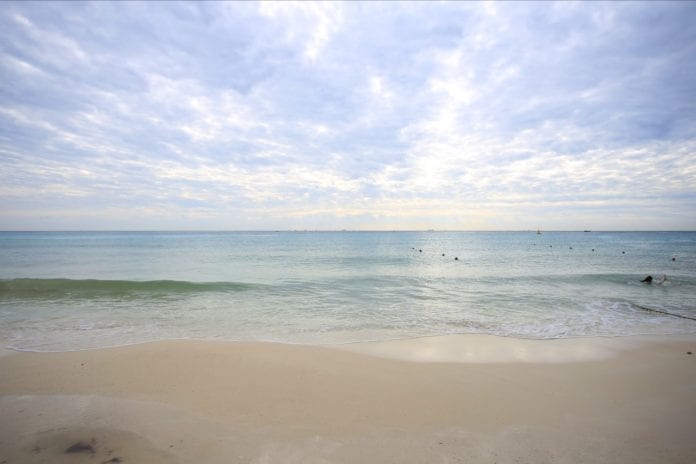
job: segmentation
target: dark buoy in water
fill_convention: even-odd
[[[442,253],[443,258],[445,255],[445,253]]]
[[[622,251],[622,254],[625,254],[625,251]]]
[[[592,252],[595,252],[595,249],[593,247]]]
[[[568,248],[571,250],[574,248],[572,246]]]
[[[672,260],[673,262],[676,261],[676,257],[672,257]]]
[[[640,281],[642,283],[651,284],[653,279],[651,275],[648,275],[647,277]]]
[[[419,249],[419,252],[422,252],[422,249]]]
[[[458,257],[455,257],[454,260],[458,260]]]

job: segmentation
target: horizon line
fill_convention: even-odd
[[[116,232],[123,233],[256,233],[260,232],[267,233],[306,233],[310,232],[319,233],[364,232],[370,233],[379,232],[389,233],[412,232],[454,233],[475,232],[499,232],[503,233],[516,232],[548,233],[569,232],[591,233],[598,232],[696,232],[696,230],[686,229],[666,229],[660,230],[650,229],[547,229],[436,229],[429,229],[0,229],[0,233],[47,233],[51,232],[74,233],[112,233]]]

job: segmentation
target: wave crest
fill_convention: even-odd
[[[9,280],[0,280],[0,298],[33,298],[48,297],[53,298],[63,296],[67,297],[124,296],[136,294],[184,294],[210,292],[221,292],[228,293],[248,290],[257,286],[253,284],[237,282],[199,282],[168,280],[156,280],[146,281],[124,280],[74,279],[61,278],[48,279],[21,278]]]

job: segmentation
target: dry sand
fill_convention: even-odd
[[[61,353],[4,353],[0,358],[0,464],[13,463],[332,463],[696,463],[696,353],[696,337],[641,337],[637,338],[530,341],[480,336],[460,336],[331,348],[259,343],[172,341],[101,350]],[[67,448],[80,442],[82,450],[66,454]]]

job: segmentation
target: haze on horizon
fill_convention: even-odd
[[[323,3],[3,2],[0,19],[0,230],[266,230],[270,229],[607,230],[696,230],[696,3],[567,2]]]

